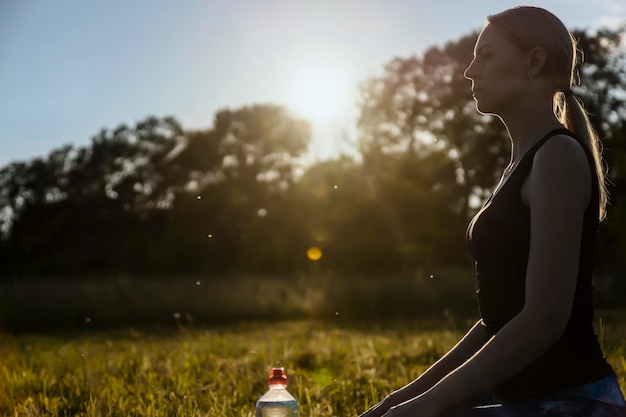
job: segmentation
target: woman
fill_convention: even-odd
[[[472,220],[467,231],[468,248],[476,261],[478,300],[482,318],[455,347],[413,382],[394,392],[362,416],[366,417],[385,416],[445,417],[476,416],[626,416],[626,404],[611,368],[604,358],[592,326],[591,281],[595,240],[599,221],[604,217],[607,198],[598,140],[578,99],[572,93],[576,55],[576,42],[560,20],[544,9],[533,7],[517,7],[489,17],[476,43],[474,58],[464,74],[472,83],[473,94],[479,113],[498,116],[508,131],[512,145],[511,161],[490,198]]]

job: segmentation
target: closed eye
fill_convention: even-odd
[[[478,54],[478,58],[481,60],[486,60],[490,59],[493,55],[493,53],[491,52],[481,52]]]

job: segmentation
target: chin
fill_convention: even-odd
[[[483,115],[490,115],[494,114],[494,111],[488,108],[490,107],[486,106],[483,103],[482,105],[478,102],[476,102],[476,109],[478,112],[479,113]]]
[[[480,114],[485,115],[489,115],[498,116],[499,112],[496,109],[497,106],[492,105],[494,104],[486,103],[483,99],[483,101],[476,100],[476,109]]]
[[[478,113],[482,115],[494,116],[498,116],[498,113],[494,111],[485,111],[478,108],[477,109]]]

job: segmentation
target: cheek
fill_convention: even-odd
[[[498,65],[492,65],[489,69],[484,72],[485,90],[478,93],[485,93],[476,97],[480,102],[481,98],[487,105],[487,102],[502,104],[513,99],[517,100],[528,88],[528,80],[518,65],[513,64],[509,62],[499,62]]]
[[[491,77],[504,85],[503,87],[509,86],[512,88],[527,87],[528,79],[522,68],[522,64],[518,61],[514,59],[500,61],[492,67]]]
[[[528,90],[528,81],[523,73],[517,65],[505,62],[501,62],[496,65],[492,65],[488,68],[484,68],[482,75],[485,89],[476,92],[474,96],[477,110],[484,114],[497,114],[506,108],[510,107],[511,103],[517,102],[524,92]]]

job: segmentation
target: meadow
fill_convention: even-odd
[[[413,280],[360,281],[360,286],[351,280],[321,279],[316,286],[297,281],[266,280],[262,285],[256,280],[222,283],[194,280],[183,281],[184,290],[163,281],[140,282],[126,280],[104,283],[89,282],[48,284],[32,282],[13,286],[9,297],[4,287],[0,315],[5,324],[0,336],[0,416],[253,416],[255,402],[266,390],[266,382],[271,367],[284,366],[289,379],[289,390],[299,402],[301,416],[356,416],[397,387],[415,378],[448,350],[478,318],[460,299],[472,304],[472,284],[451,286],[443,272],[431,278],[430,274],[416,276]],[[617,373],[622,389],[626,389],[626,313],[615,309],[598,311],[596,321],[597,331],[608,358]],[[449,306],[460,302],[455,310]],[[55,328],[50,323],[63,324]]]
[[[288,390],[298,399],[301,416],[355,416],[396,388],[415,378],[457,341],[465,324],[449,327],[449,321],[374,322],[343,325],[339,315],[335,323],[315,321],[295,321],[271,323],[246,323],[202,329],[182,326],[177,329],[121,330],[84,334],[2,336],[0,374],[0,415],[9,416],[254,416],[254,403],[265,391],[270,367],[285,366],[289,380]],[[624,321],[610,314],[600,323],[601,340],[620,381],[622,389],[626,388],[626,335]]]

